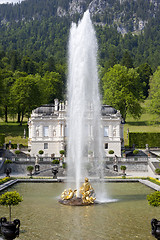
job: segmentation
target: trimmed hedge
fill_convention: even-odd
[[[0,146],[4,146],[3,145],[5,142],[5,134],[0,134]]]
[[[6,160],[5,160],[4,164],[12,164],[13,163],[12,160],[8,159]]]
[[[52,162],[52,164],[59,164],[61,162],[57,159],[54,159]]]
[[[130,133],[129,134],[129,146],[132,147],[133,145],[138,148],[145,148],[147,143],[149,147],[160,147],[160,133],[141,132],[134,133],[132,132]]]
[[[0,185],[10,180],[10,177],[5,177],[2,179],[0,179]]]
[[[13,149],[17,149],[17,144],[12,144],[11,142],[11,148]],[[26,145],[20,144],[19,145],[20,150],[21,148],[25,148],[29,146]],[[9,144],[7,142],[6,146],[7,150],[9,148]]]

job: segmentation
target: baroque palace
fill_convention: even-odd
[[[54,104],[47,104],[37,108],[33,110],[30,118],[28,122],[29,128],[29,139],[28,146],[30,150],[31,157],[38,155],[39,150],[43,150],[45,157],[60,157],[60,150],[65,150],[67,145],[67,102],[59,102],[58,99],[54,99]],[[123,120],[119,111],[110,106],[106,105],[102,105],[101,110],[101,123],[103,143],[104,153],[104,157],[109,157],[109,150],[113,150],[115,155],[118,157],[121,157],[121,148],[124,144],[123,131]]]

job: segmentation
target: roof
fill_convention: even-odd
[[[55,110],[55,108],[54,104],[46,104],[44,105],[43,105],[33,110],[34,112],[34,113],[38,114],[49,115],[53,115]]]
[[[34,113],[38,114],[49,115],[53,115],[55,111],[55,106],[52,102],[52,104],[46,104],[39,107],[33,110]],[[102,105],[101,112],[103,116],[112,114],[116,114],[117,112],[117,110],[109,105]]]
[[[103,116],[105,115],[116,114],[117,112],[117,110],[109,105],[102,105],[101,112]]]

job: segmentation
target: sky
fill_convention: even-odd
[[[24,0],[0,0],[0,4],[7,3],[17,3],[22,1]]]

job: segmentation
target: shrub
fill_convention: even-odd
[[[65,161],[62,165],[62,166],[65,170],[67,167],[67,163]]]
[[[27,171],[32,172],[34,168],[33,166],[27,166]]]
[[[54,159],[52,162],[52,164],[59,164],[61,162],[57,159]]]
[[[41,155],[45,152],[43,150],[39,150],[39,154]]]
[[[5,177],[2,179],[0,179],[0,185],[10,180],[10,177]]]
[[[65,154],[65,150],[60,150],[59,153],[63,155]]]
[[[135,154],[135,155],[139,153],[139,150],[135,150],[134,149],[133,154]]]
[[[108,153],[110,154],[114,154],[114,150],[109,150]]]
[[[88,154],[92,155],[90,154],[93,154],[93,151],[89,150],[88,153]]]
[[[19,148],[24,148],[29,146],[21,144],[20,143]]]
[[[4,164],[12,164],[13,163],[12,160],[8,159],[6,160],[5,160]]]
[[[1,195],[0,200],[0,205],[1,205],[9,207],[9,211],[10,221],[11,223],[11,206],[14,206],[20,204],[18,203],[23,201],[22,195],[21,197],[20,194],[18,192],[14,191],[12,192],[7,192]]]
[[[125,145],[125,147],[124,145],[125,149],[129,149],[129,145]]]
[[[30,174],[30,177],[32,177],[32,172],[34,168],[34,167],[30,165],[31,166],[27,166],[27,170]]]
[[[156,174],[160,174],[160,168],[156,168],[155,171]]]
[[[157,191],[149,195],[147,195],[147,199],[149,204],[150,205],[155,207],[160,206],[160,191]]]
[[[120,169],[125,171],[126,170],[126,166],[124,165],[123,164],[120,168]]]
[[[16,150],[15,153],[16,155],[17,153],[17,155],[21,153],[21,151],[20,150]]]
[[[11,144],[11,148],[13,149],[17,149],[17,144]]]

